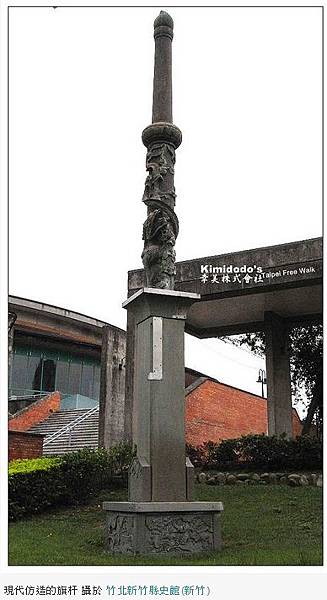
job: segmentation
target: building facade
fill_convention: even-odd
[[[35,404],[35,410],[24,411],[11,422],[10,429],[24,431],[26,436],[21,438],[26,445],[27,433],[31,428],[28,419],[32,417],[33,425],[46,420],[53,412],[99,408],[98,427],[98,446],[109,447],[129,438],[125,429],[126,423],[125,376],[126,332],[110,324],[72,311],[33,301],[11,296],[9,302],[9,311],[17,317],[10,333],[9,414],[13,415]],[[258,396],[222,383],[197,371],[185,368],[185,430],[187,444],[198,445],[207,441],[218,441],[252,433],[268,433],[267,400]],[[295,409],[293,409],[292,420],[293,437],[301,433],[302,425]],[[40,402],[41,398],[50,397],[45,403]],[[56,399],[56,405],[49,404],[51,399]],[[15,444],[24,443],[15,437]],[[46,412],[38,413],[44,405]],[[39,442],[31,438],[34,445]]]
[[[110,422],[107,416],[107,407],[112,404],[111,421],[115,421],[115,440],[110,439],[111,431],[102,427],[100,439],[102,445],[109,446],[122,440],[124,436],[124,403],[125,369],[121,367],[124,363],[126,335],[125,331],[108,323],[73,311],[26,299],[9,296],[9,312],[17,317],[9,335],[9,414],[12,415],[39,399],[54,391],[59,391],[61,398],[60,410],[92,408],[98,404],[102,423]],[[111,375],[115,384],[115,389],[107,385],[108,370],[104,362],[110,363]],[[118,354],[113,344],[113,339],[120,345]],[[102,359],[103,353],[107,356],[107,362]],[[101,374],[101,364],[104,370]]]

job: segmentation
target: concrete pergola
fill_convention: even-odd
[[[291,407],[291,392],[288,341],[288,331],[292,326],[322,321],[322,237],[214,256],[204,257],[176,263],[175,290],[201,294],[201,299],[190,308],[185,326],[186,332],[199,338],[217,337],[251,332],[264,331],[266,336],[266,354],[268,409],[268,431],[270,435],[285,433],[292,436]],[[126,435],[131,436],[131,415],[133,399],[133,358],[134,354],[133,323],[128,322],[127,327],[126,420]],[[128,296],[145,286],[144,271],[139,269],[128,272]],[[246,279],[245,267],[252,269],[248,274]],[[235,267],[240,271],[236,278]]]

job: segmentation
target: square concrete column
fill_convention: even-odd
[[[188,498],[187,481],[187,471],[193,471],[190,464],[186,469],[185,440],[185,385],[184,362],[184,327],[188,308],[200,297],[196,294],[151,288],[143,288],[123,304],[134,315],[135,330],[133,431],[133,442],[137,447],[137,458],[130,475],[129,496],[130,501],[184,501]]]
[[[266,355],[267,385],[268,435],[275,435],[285,434],[289,437],[293,436],[292,423],[292,402],[290,372],[288,330],[283,318],[272,312],[265,312]]]
[[[125,333],[110,326],[103,326],[102,331],[101,366],[100,383],[99,422],[99,447],[109,448],[124,440],[124,399],[125,377]]]
[[[11,394],[12,373],[13,355],[14,335],[14,328],[13,328],[9,331],[8,336],[8,387]]]
[[[124,419],[124,440],[127,442],[132,443],[133,438],[132,427],[133,402],[134,384],[134,366],[135,344],[135,319],[131,311],[127,311],[126,352],[126,364],[125,387],[125,396]]]
[[[12,393],[11,387],[12,383],[12,370],[13,358],[14,336],[14,325],[17,318],[16,313],[9,311],[8,316],[8,385],[9,393]]]
[[[189,554],[221,549],[220,517],[223,510],[222,502],[192,502],[193,480],[193,467],[185,452],[185,417],[184,413],[185,399],[184,328],[188,308],[201,297],[197,294],[157,288],[142,288],[122,304],[133,315],[135,327],[133,416],[133,441],[137,447],[137,455],[129,471],[129,502],[104,502],[103,507],[107,514],[107,547],[111,552],[124,553],[156,553]]]

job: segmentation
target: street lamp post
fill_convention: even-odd
[[[257,383],[261,383],[262,389],[262,397],[265,398],[264,391],[264,385],[267,385],[266,373],[265,370],[261,369],[259,369]]]

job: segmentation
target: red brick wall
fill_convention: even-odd
[[[195,446],[207,441],[217,442],[226,439],[237,438],[243,435],[254,433],[267,433],[267,400],[260,397],[224,384],[206,380],[186,396],[186,442]],[[298,435],[300,425],[298,416],[293,413],[293,427],[295,435]]]
[[[302,424],[297,412],[298,411],[294,408],[293,407],[292,418],[293,436],[296,437],[301,435],[302,431]]]
[[[59,392],[54,392],[48,396],[35,402],[28,407],[22,410],[9,420],[8,426],[9,430],[22,431],[27,431],[35,425],[47,419],[51,413],[59,410],[61,397]]]
[[[199,378],[199,375],[197,375],[185,369],[185,388],[186,388]]]
[[[39,457],[43,455],[43,442],[44,436],[37,434],[33,434],[20,431],[9,431],[8,438],[8,456],[10,461],[17,459],[28,458],[35,458]]]

